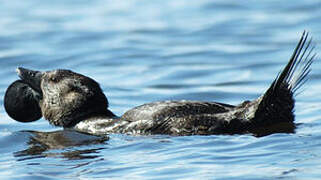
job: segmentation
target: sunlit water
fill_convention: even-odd
[[[176,0],[172,1],[61,1],[45,1],[37,0],[25,1],[12,0],[0,2],[0,91],[1,95],[0,142],[0,179],[7,179],[126,179],[297,179],[319,179],[321,175],[321,94],[321,65],[318,59],[312,66],[313,70],[304,91],[296,97],[296,134],[278,133],[258,138],[250,135],[226,135],[175,137],[167,136],[141,136],[111,135],[107,137],[98,137],[67,131],[51,126],[43,119],[33,123],[18,123],[8,117],[3,108],[3,96],[8,85],[16,79],[15,68],[19,66],[42,70],[65,68],[90,76],[99,82],[110,102],[110,109],[118,115],[133,107],[152,101],[180,99],[214,101],[237,104],[247,99],[253,99],[262,94],[288,60],[303,30],[308,30],[313,35],[315,44],[320,45],[314,50],[321,55],[321,4],[318,0],[292,1],[203,1]]]

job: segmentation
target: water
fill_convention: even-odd
[[[0,12],[0,78],[1,107],[0,130],[0,179],[172,179],[320,179],[321,139],[321,98],[320,94],[321,70],[320,58],[313,65],[309,82],[305,86],[305,91],[296,97],[296,119],[297,127],[294,134],[278,133],[258,138],[250,135],[232,135],[175,137],[167,136],[131,136],[115,134],[105,137],[98,137],[67,131],[51,126],[43,119],[33,123],[18,123],[8,117],[3,108],[3,95],[9,84],[16,79],[15,68],[19,66],[42,70],[65,68],[90,76],[100,83],[110,102],[110,109],[118,115],[133,107],[152,101],[181,99],[211,101],[237,104],[247,99],[253,99],[262,94],[288,60],[303,30],[308,30],[314,36],[314,42],[318,45],[315,51],[320,54],[321,34],[321,3],[316,0],[294,1],[229,1],[190,1],[186,0],[164,1],[60,1],[46,1],[36,0],[24,1],[1,1]]]

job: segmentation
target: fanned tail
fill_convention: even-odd
[[[295,101],[293,96],[302,86],[307,80],[307,77],[311,70],[310,66],[315,58],[316,54],[313,51],[315,47],[311,45],[312,41],[311,37],[308,41],[308,33],[304,31],[301,38],[292,55],[288,63],[283,70],[277,77],[263,96],[258,99],[259,103],[252,122],[256,125],[268,125],[280,122],[294,122],[294,116],[293,114]]]
[[[316,53],[312,54],[315,47],[316,46],[311,47],[312,39],[311,37],[307,44],[308,33],[304,31],[300,40],[296,48],[293,53],[292,57],[291,57],[289,62],[280,75],[274,81],[271,86],[270,89],[272,88],[274,92],[278,93],[277,92],[278,88],[279,88],[283,85],[281,84],[287,85],[289,90],[293,93],[294,93],[306,82],[307,78],[306,78],[309,73],[310,73],[311,69],[310,67],[316,55]]]

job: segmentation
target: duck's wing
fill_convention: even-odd
[[[139,120],[159,120],[168,117],[179,117],[189,115],[194,116],[192,115],[205,114],[213,114],[226,112],[230,110],[235,107],[231,105],[213,102],[189,101],[182,100],[184,101],[162,101],[149,103],[138,106],[124,113],[124,114],[121,118],[128,121],[133,122]]]
[[[183,135],[189,135],[193,134],[195,128],[205,125],[207,123],[212,123],[209,121],[216,121],[215,115],[228,112],[232,110],[234,106],[226,104],[212,102],[190,101],[162,101],[160,102],[155,102],[142,105],[134,108],[126,112],[121,118],[121,120],[129,122],[127,126],[122,128],[122,133],[139,134],[160,134]]]

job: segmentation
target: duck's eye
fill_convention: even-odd
[[[53,82],[57,82],[59,80],[55,77],[51,77],[50,80],[51,81]]]
[[[31,77],[35,77],[35,73],[33,72],[29,72],[29,74]]]

